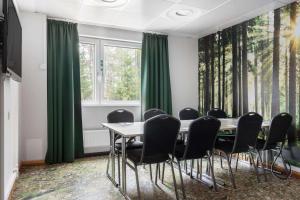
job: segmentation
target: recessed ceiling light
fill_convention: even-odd
[[[113,3],[117,1],[118,0],[101,0],[104,2],[109,3]]]
[[[180,9],[182,10],[178,10],[174,13],[178,16],[185,17],[185,16],[189,16],[193,14],[193,11],[188,9]]]
[[[120,7],[123,6],[129,2],[129,0],[83,0],[83,4],[90,6],[108,7],[112,8],[116,7]]]
[[[175,4],[168,9],[165,14],[166,17],[172,20],[183,21],[188,21],[192,20],[196,18],[205,12],[205,11],[200,9],[196,7],[189,6],[181,4]]]

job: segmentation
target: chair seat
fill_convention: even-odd
[[[183,158],[186,146],[186,145],[183,144],[179,145],[177,143],[175,150],[175,156],[177,160],[182,160],[185,158]],[[198,157],[191,157],[185,159],[195,159],[202,158],[207,154],[204,152],[199,155],[196,156]]]
[[[134,141],[126,143],[126,149],[130,150],[131,149],[135,149],[144,147],[143,146],[143,142],[139,141]],[[116,149],[120,151],[121,151],[122,147],[122,144],[120,143],[116,143],[115,146]]]
[[[247,152],[249,148],[238,148],[234,151],[236,152],[232,152],[234,144],[234,141],[226,140],[224,140],[220,139],[222,140],[217,140],[215,145],[215,149],[220,150],[226,153],[236,153]]]
[[[227,141],[234,142],[235,139],[235,135],[231,135],[223,134],[222,135],[218,135],[217,137],[217,141]]]
[[[268,144],[265,149],[264,148],[264,146],[266,142],[266,140],[262,139],[257,139],[256,145],[256,149],[258,150],[262,150],[262,149],[267,150],[276,148],[277,144],[278,143]]]
[[[138,148],[136,149],[132,149],[127,151],[127,158],[133,162],[133,163],[137,165],[142,164],[140,161],[141,161],[141,158],[143,150],[142,148]],[[167,155],[157,155],[153,156],[144,156],[144,158],[143,163],[146,164],[158,163],[167,161],[169,158],[169,156]]]

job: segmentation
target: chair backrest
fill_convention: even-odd
[[[133,122],[134,120],[134,116],[130,111],[123,109],[118,109],[116,110],[115,110],[111,112],[107,115],[107,119],[108,123],[116,123],[129,122]]]
[[[286,113],[280,113],[272,118],[270,126],[268,135],[266,141],[266,145],[269,144],[273,144],[285,141],[287,133],[292,123],[293,118],[292,117],[290,114]]]
[[[214,146],[217,134],[219,129],[221,125],[221,122],[217,119],[213,117],[209,116],[205,116],[197,119],[192,122],[189,127],[189,130],[187,138],[187,142],[185,150],[184,155],[183,154],[184,159],[195,159],[200,158],[206,155],[207,151],[212,151],[212,150]]]
[[[250,112],[246,114],[245,114],[239,118],[237,126],[237,130],[234,143],[234,146],[232,151],[233,153],[244,152],[248,151],[249,147],[255,147],[258,135],[261,129],[263,120],[263,117],[258,114],[254,112]]]
[[[174,153],[174,150],[176,142],[180,127],[180,121],[172,116],[166,114],[162,114],[149,119],[144,124],[144,140],[143,151],[141,159],[141,162],[144,162],[144,158],[145,159],[159,155],[162,156],[167,156]]]
[[[216,118],[227,118],[228,116],[226,112],[218,108],[214,108],[212,109],[207,112],[207,116],[212,116]]]
[[[144,119],[145,121],[155,116],[162,114],[166,114],[166,112],[163,112],[165,111],[159,109],[153,108],[154,109],[150,109],[146,111],[145,111],[144,115]]]
[[[182,109],[179,113],[179,116],[180,120],[188,120],[197,119],[199,116],[199,112],[196,110],[192,108],[186,108]]]

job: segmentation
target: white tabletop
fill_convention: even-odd
[[[139,136],[143,135],[144,127],[144,122],[134,122],[132,123],[102,123],[103,126],[109,129],[110,129],[124,137],[128,137]],[[237,121],[238,119],[231,118],[228,118],[224,119],[218,119],[221,121],[221,125],[220,130],[232,130],[236,129]],[[181,122],[180,132],[183,132],[188,131],[188,128],[190,124],[193,120],[183,120],[179,121]],[[262,125],[262,127],[268,127],[269,125],[269,121],[264,121]]]

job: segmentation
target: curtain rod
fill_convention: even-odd
[[[161,32],[149,31],[144,31],[144,33],[158,34],[163,35],[168,35],[168,33]]]
[[[47,19],[61,21],[72,23],[80,23],[78,21],[66,18],[52,17],[47,17]]]

